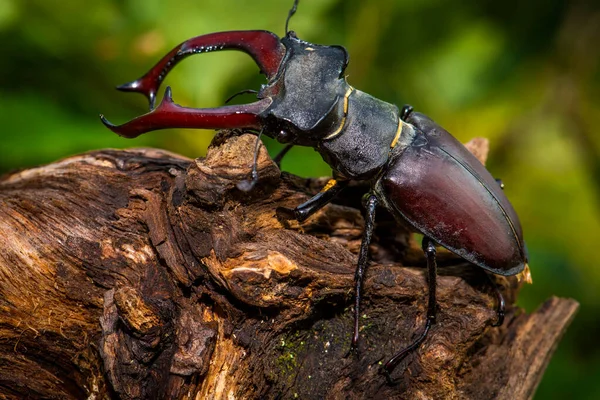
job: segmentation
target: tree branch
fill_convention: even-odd
[[[403,361],[394,373],[400,384],[391,387],[380,373],[380,364],[411,341],[424,324],[427,291],[423,271],[424,259],[407,231],[381,212],[371,251],[373,261],[367,273],[359,355],[349,355],[352,324],[353,276],[363,225],[359,204],[364,188],[354,184],[341,199],[303,223],[280,223],[273,212],[277,206],[294,207],[322,187],[322,180],[305,180],[280,172],[263,147],[259,155],[259,185],[249,193],[238,191],[236,184],[249,176],[255,136],[223,133],[214,140],[206,159],[191,160],[159,150],[100,151],[72,157],[57,163],[4,176],[0,184],[0,398],[172,398],[259,399],[268,398],[469,398],[530,399],[560,338],[577,309],[576,301],[552,298],[530,316],[510,305],[503,328],[490,328],[495,319],[495,298],[480,270],[469,267],[442,269],[438,285],[439,319],[421,348]],[[497,278],[512,305],[519,287],[514,278]],[[454,256],[441,250],[440,264]]]

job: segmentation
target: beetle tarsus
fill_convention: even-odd
[[[496,295],[497,301],[497,307],[496,311],[497,317],[496,321],[491,325],[494,327],[498,327],[502,325],[504,321],[505,315],[505,300],[503,296],[499,286],[493,278],[487,272],[483,271],[485,275],[490,283]]]
[[[499,301],[499,305],[497,311],[497,320],[490,326],[494,327],[498,327],[502,326],[505,318],[504,301],[504,299],[502,295],[498,292]]]
[[[284,207],[277,207],[276,210],[276,214],[277,218],[281,221],[286,221],[295,220],[299,219],[295,212],[295,209]]]
[[[426,338],[431,326],[436,323],[436,307],[437,309],[436,294],[437,269],[435,244],[429,237],[424,237],[422,244],[423,250],[427,258],[428,280],[428,306],[426,323],[423,331],[415,341],[405,348],[396,354],[388,361],[383,365],[383,371],[389,383],[395,382],[391,377],[391,373],[394,369],[408,354],[417,349]]]
[[[417,349],[425,339],[431,327],[434,322],[428,318],[423,331],[415,341],[410,345],[393,356],[383,367],[383,372],[387,379],[388,383],[392,385],[397,383],[391,376],[391,374],[397,365],[409,354],[413,351]]]

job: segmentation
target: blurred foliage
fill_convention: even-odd
[[[536,398],[600,399],[600,346],[596,342],[600,328],[600,254],[594,250],[600,235],[600,74],[600,8],[587,1],[548,0],[544,1],[463,2],[392,0],[303,0],[290,25],[302,39],[321,44],[343,44],[351,55],[348,81],[354,86],[384,100],[400,105],[409,103],[429,115],[464,142],[476,135],[491,139],[490,170],[505,181],[507,193],[521,217],[529,247],[534,284],[523,289],[520,302],[529,312],[551,295],[575,297],[582,307],[551,363]],[[157,146],[195,157],[204,154],[213,133],[205,131],[161,131],[130,140],[117,137],[100,124],[97,113],[102,112],[118,124],[146,111],[147,105],[143,96],[115,92],[114,85],[136,79],[173,46],[190,37],[215,31],[246,29],[267,29],[282,35],[291,0],[170,0],[138,0],[81,2],[14,0],[0,0],[0,43],[3,55],[0,65],[0,172],[50,162],[71,154],[104,147]],[[176,103],[198,107],[219,106],[231,93],[265,83],[250,58],[240,53],[228,52],[193,57],[180,64],[168,77]],[[285,169],[304,176],[329,174],[328,168],[312,149],[294,148],[284,162]],[[273,155],[282,146],[266,140]],[[236,101],[250,101],[250,96],[240,96]]]

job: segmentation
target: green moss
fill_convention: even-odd
[[[295,331],[295,333],[283,337],[280,342],[279,349],[281,351],[281,355],[277,358],[276,363],[281,375],[294,377],[298,367],[298,361],[297,361],[299,353],[303,352],[306,346],[306,343],[299,333]]]

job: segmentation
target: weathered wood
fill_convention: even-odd
[[[576,301],[552,298],[530,316],[509,305],[505,326],[493,329],[495,298],[479,269],[442,269],[438,287],[439,320],[421,348],[401,363],[394,373],[400,384],[390,387],[380,373],[380,364],[419,333],[424,321],[427,291],[423,271],[424,259],[408,233],[382,212],[371,250],[374,260],[367,273],[359,354],[348,354],[352,325],[352,281],[364,221],[359,210],[361,186],[350,187],[342,198],[302,224],[294,222],[281,224],[274,215],[275,206],[296,206],[322,185],[322,180],[305,180],[280,172],[262,148],[259,159],[260,182],[253,192],[243,193],[235,185],[249,175],[255,136],[218,136],[205,159],[191,160],[158,150],[100,151],[72,157],[54,164],[5,175],[0,184],[0,398],[118,398],[227,399],[292,398],[313,399],[380,398],[465,398],[530,399],[560,338],[577,309]],[[498,278],[511,305],[520,286],[514,278]],[[471,147],[485,154],[485,141]],[[453,256],[442,253],[442,260]]]

